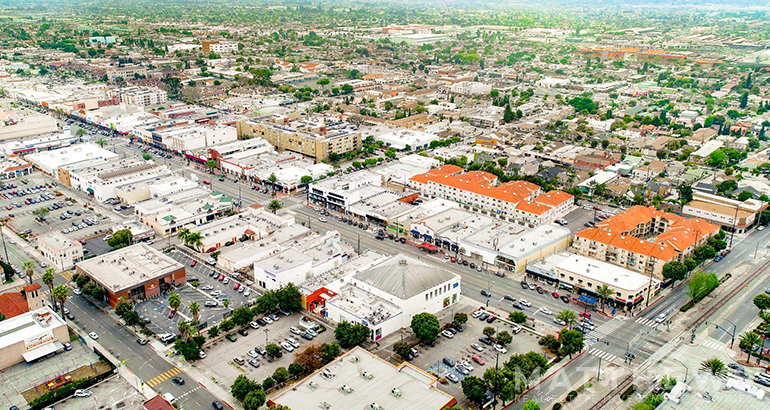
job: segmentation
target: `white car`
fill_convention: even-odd
[[[272,324],[273,322],[273,321],[270,317],[266,316],[262,319],[268,324]]]
[[[91,332],[87,335],[92,339],[95,340],[99,339],[99,335],[95,332]]]
[[[554,323],[555,323],[561,326],[565,326],[566,324],[565,322],[557,318],[554,318]]]
[[[472,343],[471,346],[473,349],[479,352],[482,352],[484,350],[482,346],[476,343]]]
[[[75,288],[73,291],[73,293],[77,295],[81,295],[82,294],[82,290],[78,288]]]
[[[285,340],[295,348],[299,348],[300,344],[299,343],[296,339],[290,337]]]
[[[460,365],[466,368],[467,370],[472,372],[473,371],[473,367],[470,363],[466,361],[462,361],[461,363],[460,361]]]
[[[199,357],[202,359],[206,357],[206,353],[202,350],[200,350],[199,353]]]
[[[440,333],[444,336],[451,339],[452,338],[454,337],[454,334],[451,332],[447,330],[444,330]]]
[[[529,285],[528,283],[528,288],[531,290],[535,290],[536,288],[536,286],[534,284],[530,283]]]
[[[512,328],[512,332],[515,334],[519,334],[517,333],[521,332],[522,328],[519,326],[515,326]]]
[[[495,343],[494,348],[498,353],[503,354],[507,353],[507,349],[501,345]]]
[[[548,315],[552,315],[554,313],[551,310],[544,306],[540,308],[540,311],[544,314]]]
[[[252,321],[251,323],[250,321],[250,327],[253,329],[259,329],[260,326],[259,325],[256,321]]]
[[[324,223],[328,222],[327,218],[323,217],[320,217],[318,220],[323,223]]]
[[[254,350],[249,350],[247,353],[248,356],[252,358],[254,358],[258,357],[258,353]]]
[[[292,345],[287,342],[283,342],[279,345],[288,352],[293,352],[294,348]]]
[[[88,390],[82,389],[75,390],[74,397],[90,397],[92,394],[93,393]]]
[[[473,311],[472,316],[473,318],[477,318],[483,314],[485,312],[481,310],[478,310],[474,312]]]
[[[224,284],[228,284],[229,282],[229,277],[225,277],[222,283]]]
[[[655,318],[655,322],[658,323],[662,323],[666,320],[667,314],[665,313],[661,313]]]
[[[299,328],[295,327],[290,327],[290,332],[296,335],[300,335],[304,333]]]
[[[244,297],[249,297],[251,294],[251,290],[249,289],[247,289],[243,294]]]
[[[528,300],[524,299],[519,299],[519,304],[527,307],[531,307],[533,305]]]

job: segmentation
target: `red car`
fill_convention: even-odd
[[[197,260],[192,260],[190,264],[190,267],[193,267],[197,265]]]
[[[591,318],[591,314],[587,312],[581,312],[580,311],[579,316],[587,318],[591,319],[589,318]]]
[[[450,260],[452,263],[456,262],[456,258],[455,257],[451,257]]]
[[[202,183],[206,185],[209,185],[210,183],[211,182],[207,180],[203,180]]]
[[[474,355],[473,357],[472,355],[472,360],[478,364],[480,365],[484,365],[485,364],[484,360],[480,357],[476,355]]]
[[[555,298],[559,298],[560,297],[558,293],[556,292],[552,292],[552,296]]]
[[[220,274],[219,278],[218,276],[218,281],[221,281],[219,282],[223,281],[225,276],[222,274]]]
[[[173,310],[169,313],[168,318],[171,319],[175,316],[176,311]]]
[[[233,289],[236,290],[238,290],[239,286],[240,288],[240,283],[236,282],[235,283]]]

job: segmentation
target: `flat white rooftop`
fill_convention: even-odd
[[[21,341],[25,341],[30,350],[38,338],[40,343],[45,343],[42,338],[41,333],[47,334],[55,328],[65,325],[64,321],[47,306],[40,309],[22,314],[5,320],[0,323],[0,349],[13,345]]]
[[[89,276],[106,288],[114,293],[133,288],[149,281],[163,277],[173,272],[184,268],[184,266],[157,250],[144,243],[140,243],[122,248],[76,264],[90,275]]]

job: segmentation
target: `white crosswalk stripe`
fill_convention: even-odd
[[[639,323],[650,327],[654,327],[659,324],[657,323],[652,319],[644,318],[645,317],[640,317],[635,320],[636,323]]]
[[[594,330],[587,333],[586,338],[589,342],[589,344],[593,344],[598,340],[610,334],[622,326],[623,322],[622,320],[613,319],[600,326]]]
[[[598,349],[597,348],[593,348],[588,352],[591,354],[602,359],[602,360],[613,361],[617,358],[616,356]]]
[[[708,340],[707,340],[702,343],[702,345],[712,349],[720,351],[723,350],[724,346],[723,344],[715,342]]]

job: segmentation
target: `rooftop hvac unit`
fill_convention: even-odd
[[[373,377],[374,376],[370,373],[366,371],[364,371],[361,376],[367,380],[371,380]]]
[[[359,361],[359,357],[357,356],[352,356],[352,362],[354,362],[354,363]]]
[[[314,381],[310,381],[309,383],[309,387],[310,389],[314,389],[318,386],[317,385]]]
[[[382,406],[376,403],[371,403],[370,405],[370,409],[373,410],[382,410]]]
[[[402,393],[399,388],[394,388],[391,390],[391,394],[395,397],[401,397]]]
[[[344,384],[340,389],[344,394],[348,394],[352,393],[353,390],[348,385]]]
[[[334,375],[329,369],[325,369],[322,371],[322,375],[330,379],[334,377]]]

